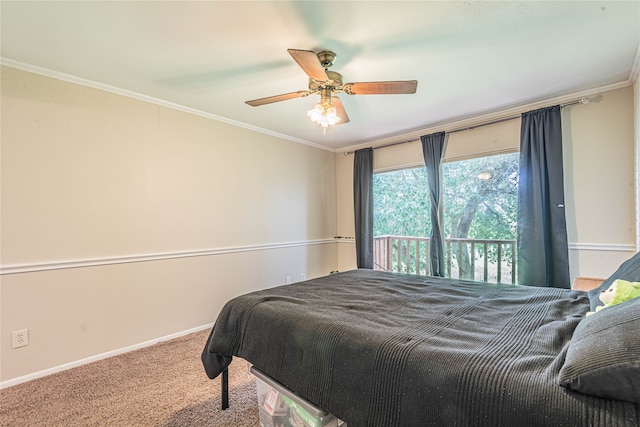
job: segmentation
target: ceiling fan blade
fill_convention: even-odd
[[[379,94],[412,94],[416,92],[418,82],[415,80],[411,80],[407,81],[392,81],[370,82],[357,82],[344,84],[343,91],[350,95]]]
[[[245,103],[254,107],[276,102],[307,96],[311,94],[312,92],[304,90],[305,91],[299,91],[282,94],[263,98],[247,101]]]
[[[316,54],[312,51],[292,49],[288,49],[289,53],[306,74],[311,78],[317,81],[323,82],[329,80],[327,75]]]
[[[344,106],[341,101],[337,96],[333,96],[332,99],[332,105],[336,108],[336,112],[337,116],[341,119],[337,123],[337,125],[347,123],[349,122],[349,118],[344,107]]]

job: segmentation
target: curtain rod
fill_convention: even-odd
[[[445,131],[446,134],[456,133],[457,132],[475,129],[476,128],[499,123],[516,119],[521,117],[521,114],[518,114],[498,119],[469,126],[454,129],[449,131]],[[420,141],[420,138],[408,140],[395,142],[383,145],[372,147],[375,151],[375,149],[385,148],[393,146],[407,143]],[[560,108],[564,108],[568,106],[579,104],[587,104],[590,102],[589,98],[582,98],[577,100],[576,100],[562,104],[560,104]],[[355,152],[353,151],[344,152],[345,157],[346,156]]]

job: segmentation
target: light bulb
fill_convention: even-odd
[[[331,104],[325,106],[321,103],[317,103],[313,109],[308,111],[307,114],[310,119],[317,124],[321,125],[324,128],[335,125],[340,119],[337,115],[337,111],[335,107],[331,106]]]
[[[318,123],[321,119],[324,109],[322,105],[317,103],[313,109],[308,111],[308,117],[314,122]]]
[[[331,125],[335,125],[339,119],[337,116],[337,111],[335,107],[331,107],[327,110],[326,115],[326,119],[330,126]]]

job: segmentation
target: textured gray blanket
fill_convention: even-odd
[[[638,426],[637,407],[631,403],[597,398],[570,391],[558,385],[558,374],[574,329],[590,306],[585,292],[558,289],[486,284],[428,277],[358,270],[252,293],[231,300],[220,313],[202,355],[203,364],[209,377],[214,379],[229,364],[232,356],[242,357],[295,393],[347,422],[349,427],[368,426],[392,427],[397,426]]]

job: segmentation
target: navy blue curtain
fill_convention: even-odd
[[[522,113],[519,174],[517,239],[518,255],[518,283],[525,285],[551,287],[570,288],[567,233],[566,228],[563,169],[561,113],[560,105]]]
[[[354,154],[354,175],[353,184],[355,227],[356,256],[357,268],[373,269],[373,148],[364,148],[366,149],[356,150]]]
[[[445,143],[445,132],[439,132],[429,135],[421,136],[422,147],[426,170],[431,204],[431,219],[432,229],[430,239],[430,272],[432,276],[445,277],[445,256],[444,247],[443,216],[443,206],[442,195],[443,191],[441,162],[444,151]]]

